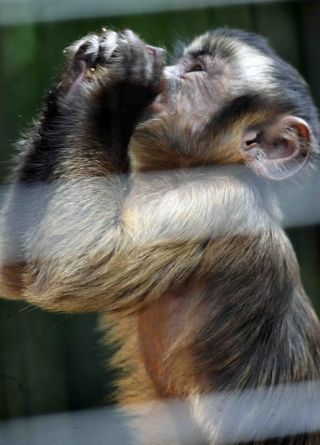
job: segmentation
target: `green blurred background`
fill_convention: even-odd
[[[320,105],[320,2],[304,0],[268,3],[244,3],[227,6],[217,6],[175,11],[173,0],[171,11],[108,17],[108,1],[105,2],[105,16],[93,18],[0,26],[0,99],[0,174],[3,182],[10,169],[9,160],[12,152],[12,145],[40,108],[43,95],[55,79],[62,56],[63,48],[86,33],[97,30],[102,27],[131,28],[149,43],[171,49],[177,39],[188,39],[213,27],[224,26],[235,27],[260,33],[267,37],[281,56],[298,68],[310,84],[316,102]],[[113,373],[108,367],[103,366],[111,352],[99,346],[99,336],[95,328],[97,318],[94,314],[66,316],[46,313],[23,303],[0,300],[0,419],[101,406],[104,399],[110,402]],[[319,226],[291,229],[289,234],[295,246],[301,266],[303,282],[317,309],[320,313],[320,287]],[[0,0],[0,8],[6,8],[6,1]]]

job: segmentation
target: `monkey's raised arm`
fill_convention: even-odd
[[[31,131],[29,136],[20,143],[21,151],[11,188],[2,211],[1,242],[2,294],[20,298],[32,282],[53,287],[47,279],[63,268],[62,263],[79,261],[79,250],[87,259],[92,258],[91,249],[103,251],[107,257],[119,243],[120,216],[124,194],[124,185],[129,168],[128,153],[128,142],[144,108],[149,105],[159,92],[161,75],[164,62],[164,50],[148,46],[129,30],[119,33],[103,30],[102,35],[90,35],[80,40],[66,50],[67,58],[60,83],[48,94],[40,120]],[[68,245],[81,248],[72,253]],[[68,272],[63,272],[66,286]],[[96,245],[107,240],[107,245]],[[100,239],[102,234],[109,240]],[[58,255],[52,251],[53,246]],[[73,253],[78,259],[74,261]],[[49,220],[49,226],[44,228]]]

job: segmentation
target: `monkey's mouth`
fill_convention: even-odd
[[[167,110],[167,101],[163,93],[160,93],[152,103],[147,107],[146,111],[152,115],[154,115],[158,114]]]
[[[147,107],[146,111],[154,116],[160,113],[166,112],[170,112],[174,111],[175,100],[177,93],[177,84],[164,77],[161,80],[160,89],[160,93],[156,97],[152,103]]]

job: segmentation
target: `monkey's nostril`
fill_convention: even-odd
[[[164,72],[164,76],[169,79],[172,77],[175,77],[177,75],[176,68],[175,66],[167,66],[166,68],[165,66]]]

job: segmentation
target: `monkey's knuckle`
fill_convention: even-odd
[[[154,84],[159,82],[164,65],[164,57],[158,58],[157,48],[151,47],[147,45],[140,41],[138,45],[131,47],[131,56],[129,65],[130,77],[131,81],[135,82],[147,87],[154,86]]]
[[[95,68],[107,65],[111,62],[113,58],[117,59],[116,55],[118,51],[119,43],[119,35],[115,31],[103,29],[102,34],[90,34],[75,42],[64,50],[69,66],[71,66],[76,72],[80,63],[85,63],[86,68],[93,71]]]
[[[99,47],[101,58],[102,58],[101,63],[104,62],[108,63],[109,59],[113,57],[116,53],[118,49],[119,45],[119,34],[113,31],[106,31],[102,36],[100,42],[100,49]]]
[[[99,37],[94,34],[90,34],[77,41],[70,46],[66,50],[67,54],[74,59],[78,60],[81,59],[87,61],[87,60],[97,56],[99,49]]]
[[[132,31],[128,29],[126,29],[121,33],[124,39],[134,45],[141,44],[146,45],[140,38],[139,36]]]

